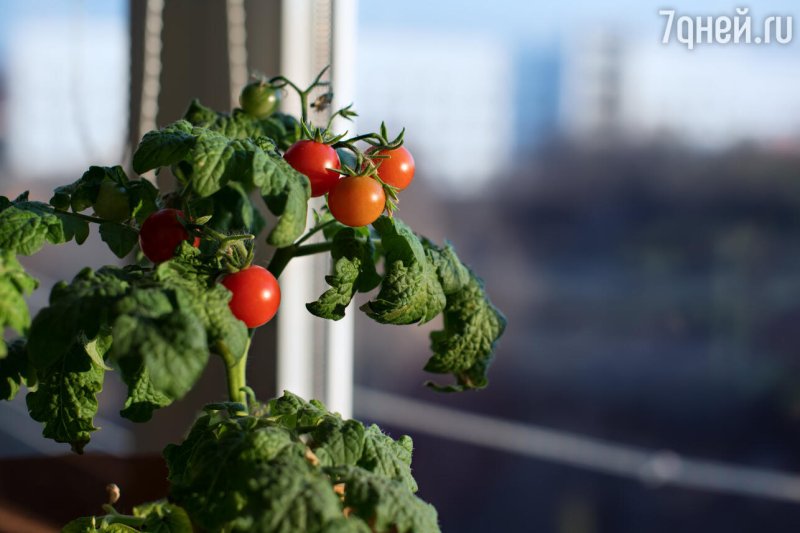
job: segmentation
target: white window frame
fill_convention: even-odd
[[[354,325],[352,305],[347,311],[345,318],[336,322],[319,320],[307,311],[305,303],[315,300],[324,288],[319,282],[330,267],[328,257],[312,256],[294,259],[281,278],[282,306],[278,316],[276,385],[278,394],[287,389],[305,398],[320,398],[329,408],[345,417],[353,417],[353,383]],[[355,70],[357,15],[357,0],[283,0],[281,7],[281,73],[302,86],[310,83],[321,68],[330,63],[334,95],[334,108],[350,104],[355,98]],[[299,114],[299,102],[289,98],[285,110]],[[319,31],[326,19],[330,28],[330,35]],[[355,130],[353,124],[344,125],[338,122],[335,128]],[[310,206],[321,207],[322,201],[314,201]]]

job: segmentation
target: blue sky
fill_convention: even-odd
[[[530,0],[494,0],[490,2],[474,0],[405,0],[401,3],[394,0],[362,0],[359,4],[361,27],[375,29],[380,27],[430,29],[445,31],[471,31],[490,34],[518,43],[553,40],[594,25],[610,26],[647,38],[660,39],[663,31],[663,18],[658,15],[659,9],[675,9],[679,14],[694,15],[735,15],[736,7],[750,7],[750,14],[756,22],[771,14],[795,16],[795,35],[800,29],[800,3],[796,0],[759,0],[758,3],[726,0],[618,0],[602,2],[587,0],[534,1]],[[768,47],[764,50],[778,50],[780,47]]]

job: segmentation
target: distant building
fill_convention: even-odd
[[[623,127],[623,120],[625,91],[623,73],[625,67],[622,42],[615,34],[599,32],[570,41],[565,45],[562,59],[564,63],[561,80],[562,97],[560,103],[561,130],[568,136],[586,142],[613,142],[619,135]]]
[[[599,30],[585,33],[574,32],[564,47],[559,129],[574,140],[591,143],[638,142],[674,142],[699,148],[725,148],[741,142],[784,143],[800,138],[800,60],[787,49],[747,46],[709,46],[689,51],[677,44],[662,45],[660,40],[629,37],[625,34]]]
[[[520,48],[515,52],[514,71],[515,82],[514,87],[514,134],[516,149],[523,150],[534,147],[558,134],[561,91],[561,73],[563,65],[560,49],[555,43],[539,46],[527,46]]]

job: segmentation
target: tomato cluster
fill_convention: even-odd
[[[300,140],[291,146],[284,155],[285,160],[296,170],[309,177],[312,198],[328,194],[328,206],[335,219],[345,225],[355,227],[368,225],[376,220],[384,210],[386,205],[386,194],[382,183],[400,191],[406,188],[414,178],[415,164],[411,153],[403,146],[393,149],[370,149],[367,153],[377,167],[376,173],[380,182],[370,175],[342,176],[336,171],[342,167],[337,151],[327,144],[312,140]]]

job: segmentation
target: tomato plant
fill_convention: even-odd
[[[380,179],[388,185],[396,188],[401,191],[405,189],[412,182],[415,172],[415,163],[412,155],[403,145],[397,148],[385,150],[370,150],[369,154],[374,157],[378,162],[377,174]]]
[[[304,400],[291,393],[260,403],[245,379],[251,341],[258,327],[271,321],[282,300],[278,280],[296,257],[329,253],[332,266],[325,291],[305,307],[316,317],[333,321],[357,311],[382,324],[423,324],[443,315],[443,329],[432,332],[426,372],[451,375],[450,384],[426,383],[433,390],[447,392],[482,389],[506,320],[488,298],[481,281],[448,244],[440,245],[420,236],[394,215],[404,181],[391,176],[390,168],[404,160],[403,131],[390,140],[386,127],[348,137],[330,132],[333,117],[355,117],[350,106],[328,113],[326,127],[313,126],[309,113],[325,113],[333,98],[323,72],[305,89],[279,75],[242,91],[242,109],[223,114],[193,101],[183,119],[143,135],[131,164],[137,175],[168,167],[177,178],[177,190],[160,191],[140,176],[131,176],[121,167],[92,166],[75,182],[56,188],[49,203],[31,200],[27,192],[14,199],[0,197],[0,329],[18,338],[0,341],[0,399],[9,400],[26,387],[28,414],[42,425],[43,436],[71,446],[79,454],[90,443],[104,381],[118,375],[128,389],[119,414],[135,423],[147,422],[156,412],[187,396],[213,356],[222,359],[229,401],[208,404],[184,441],[164,448],[171,483],[167,499],[134,507],[130,516],[114,510],[115,495],[103,508],[105,514],[77,519],[64,528],[69,532],[221,531],[349,533],[439,532],[436,510],[418,497],[411,469],[411,438],[392,439],[378,428],[331,413],[321,402]],[[46,244],[83,243],[94,228],[116,256],[126,259],[137,246],[150,261],[82,269],[71,281],[55,284],[48,304],[31,319],[26,300],[37,284],[16,257],[38,253]],[[272,97],[287,88],[296,91],[301,103],[301,117],[265,116],[274,111]],[[252,265],[257,248],[265,244],[273,249],[267,268]],[[327,193],[328,203],[309,216],[309,199]],[[350,305],[356,295],[378,291],[358,309]],[[400,168],[400,176],[410,181],[413,171]],[[269,223],[259,214],[265,208],[274,216]],[[309,103],[312,90],[323,93]]]
[[[280,304],[281,293],[280,288],[275,276],[263,267],[257,265],[248,267],[235,273],[226,276],[221,283],[233,294],[229,304],[230,309],[234,316],[246,324],[248,328],[256,328],[270,321],[276,313]]]
[[[180,210],[167,208],[153,213],[143,222],[139,235],[139,243],[144,255],[154,263],[161,263],[173,257],[176,249],[182,241],[187,241],[191,235],[180,221],[185,217]],[[199,239],[193,241],[195,246],[199,245]]]
[[[244,87],[239,97],[239,101],[241,106],[245,112],[257,118],[262,119],[267,117],[275,112],[279,106],[281,97],[280,90],[263,81],[253,81]]]
[[[318,197],[328,193],[340,178],[339,174],[332,169],[340,169],[340,160],[335,150],[329,145],[311,140],[300,140],[291,146],[284,155],[285,160],[297,171],[307,176],[310,182],[312,197]]]
[[[355,227],[368,225],[377,220],[385,208],[386,198],[383,188],[379,182],[370,176],[348,176],[340,180],[329,193],[328,204],[331,213],[336,220],[347,226]]]

